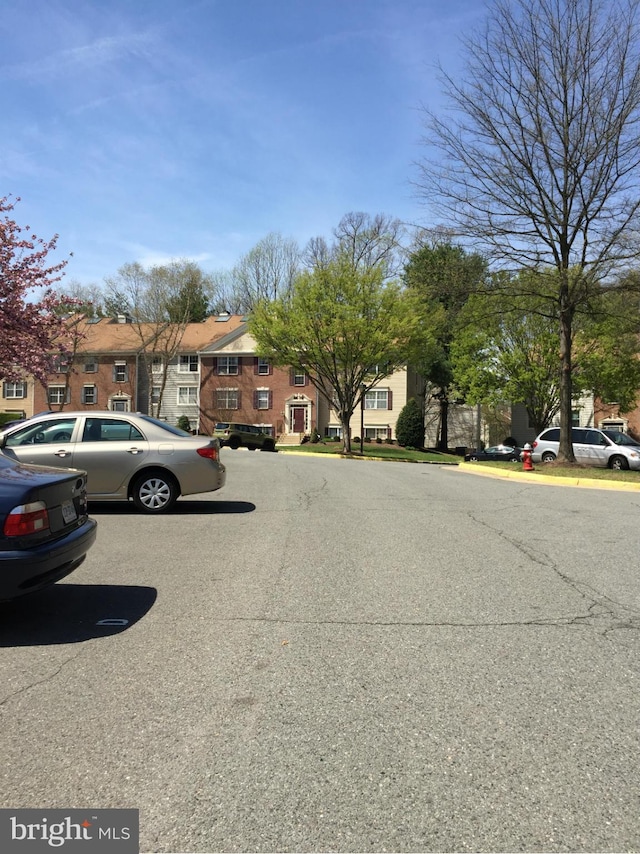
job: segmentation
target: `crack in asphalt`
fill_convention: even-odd
[[[594,625],[598,622],[615,622],[600,632],[605,638],[609,632],[618,629],[640,629],[640,610],[608,597],[588,583],[579,581],[562,571],[549,555],[542,551],[538,551],[478,518],[469,513],[469,518],[498,536],[523,554],[530,561],[553,572],[565,585],[569,587],[589,604],[586,614],[576,615],[562,624],[569,625]]]
[[[0,699],[0,707],[4,706],[8,702],[38,686],[46,683],[57,677],[67,665],[76,660],[82,654],[81,652],[77,655],[73,656],[61,663],[58,668],[48,674],[48,675],[36,680],[5,696],[4,698]]]

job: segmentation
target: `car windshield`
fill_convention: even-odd
[[[612,431],[606,430],[602,432],[612,441],[617,445],[634,446],[638,446],[640,443],[632,438],[628,435],[617,431]]]
[[[168,424],[168,423],[147,415],[140,415],[139,417],[144,421],[152,424],[174,435],[183,437],[187,436],[191,437],[190,433],[175,426]]]

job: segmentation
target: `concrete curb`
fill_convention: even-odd
[[[461,462],[457,467],[464,471],[481,476],[515,480],[522,482],[532,482],[545,485],[575,487],[632,492],[640,492],[640,482],[636,484],[629,482],[618,482],[592,479],[583,477],[552,477],[532,472],[525,472],[521,470],[513,471],[509,470],[505,471],[476,466],[471,463]],[[504,463],[505,467],[510,464]]]

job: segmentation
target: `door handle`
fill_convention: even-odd
[[[60,450],[56,452],[54,452],[54,455],[63,458],[70,454],[69,453],[69,452],[65,450]]]
[[[128,451],[127,452],[133,455],[136,455],[140,453],[141,451],[142,450],[135,447],[132,448],[128,449]]]

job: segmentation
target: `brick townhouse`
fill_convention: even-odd
[[[101,410],[150,412],[162,395],[160,417],[174,424],[180,416],[188,417],[191,428],[208,434],[218,421],[236,421],[255,425],[285,442],[298,443],[304,435],[316,430],[322,435],[340,435],[341,429],[336,412],[312,384],[307,374],[276,366],[256,356],[256,344],[248,330],[247,318],[237,315],[219,315],[185,327],[176,352],[170,358],[153,344],[153,329],[150,325],[131,323],[126,317],[73,320],[77,324],[76,351],[70,363],[59,362],[44,385],[31,379],[22,384],[3,383],[2,408],[26,414],[47,410]],[[394,439],[397,416],[409,397],[417,393],[416,375],[402,368],[367,393],[363,407],[355,412],[351,423],[352,437],[360,436],[363,425],[365,438],[374,439]]]

